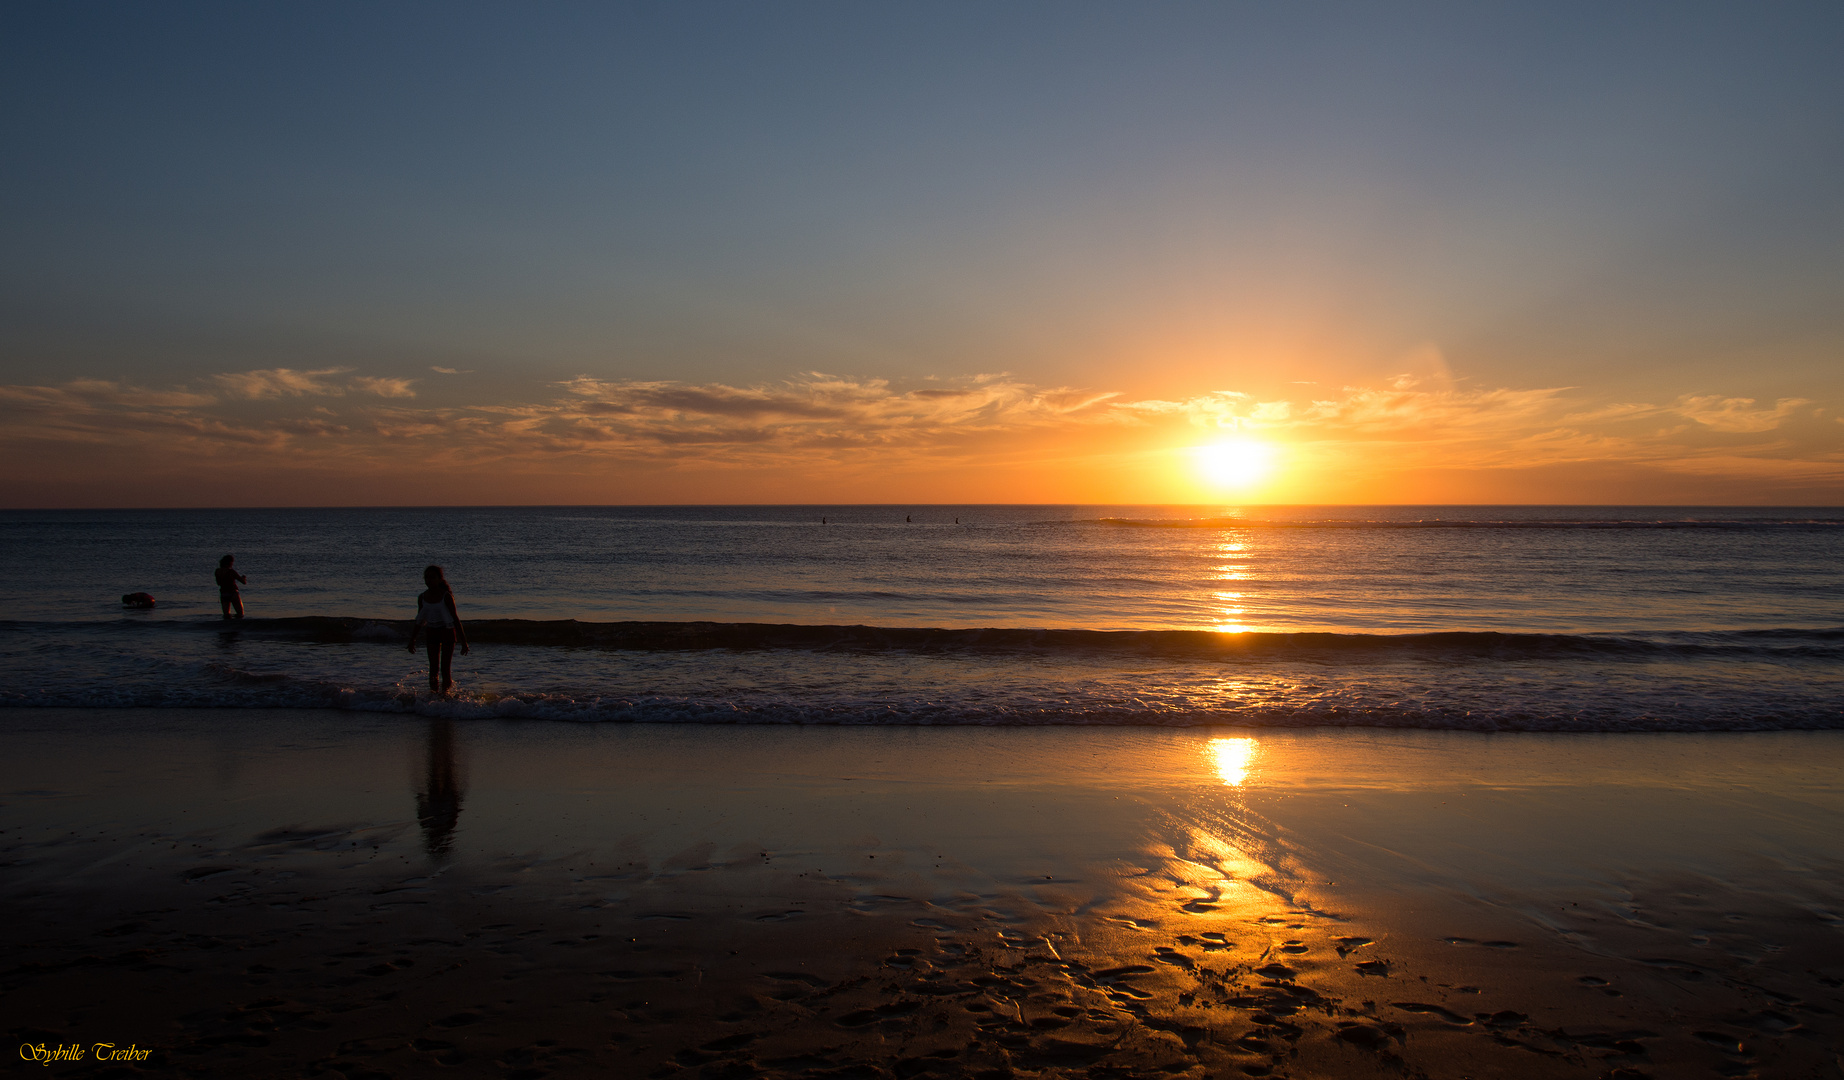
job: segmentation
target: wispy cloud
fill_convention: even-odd
[[[1713,431],[1732,433],[1755,433],[1773,430],[1812,401],[1802,398],[1780,398],[1772,409],[1755,408],[1756,399],[1710,395],[1683,395],[1670,405],[1631,403],[1610,404],[1564,417],[1566,422],[1587,424],[1666,417],[1680,417],[1691,420]]]
[[[349,384],[350,388],[356,392],[391,398],[412,398],[417,395],[413,387],[414,380],[399,378],[369,377],[360,376],[352,379]]]
[[[131,405],[166,408],[196,408],[212,405],[218,400],[215,395],[182,390],[157,391],[105,380],[79,378],[56,387],[34,386],[0,386],[0,402],[32,403],[78,409],[108,405]]]
[[[1775,429],[1801,406],[1810,404],[1806,398],[1780,398],[1773,409],[1757,409],[1753,398],[1726,398],[1710,395],[1680,398],[1671,411],[1718,431],[1740,433],[1764,432]]]
[[[333,382],[330,377],[348,372],[350,368],[331,368],[312,371],[297,371],[287,368],[270,369],[217,375],[212,378],[231,397],[252,400],[290,396],[337,396],[345,394],[344,386]]]
[[[247,400],[256,400],[308,396],[339,397],[351,392],[390,397],[414,397],[413,379],[358,376],[343,381],[334,377],[347,374],[354,369],[339,367],[305,371],[280,368],[214,375],[212,379],[229,397]]]
[[[1057,388],[1039,389],[1005,377],[981,376],[955,386],[897,390],[883,379],[855,379],[814,372],[780,384],[748,387],[657,382],[612,382],[582,377],[561,385],[580,402],[561,402],[557,414],[645,438],[683,430],[751,432],[752,438],[769,431],[790,437],[856,438],[871,442],[957,430],[1034,425],[1054,417],[1071,417],[1116,395]]]

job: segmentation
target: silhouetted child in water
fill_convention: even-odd
[[[244,609],[238,587],[238,583],[247,583],[247,577],[239,574],[233,568],[234,556],[226,553],[215,572],[216,581],[219,588],[222,613],[222,619],[227,620],[233,618],[232,612],[234,608],[236,620],[244,618]]]
[[[425,569],[424,578],[427,589],[418,596],[418,608],[408,648],[414,654],[418,630],[427,629],[427,650],[430,666],[430,688],[432,693],[446,694],[453,686],[451,670],[455,646],[459,642],[464,656],[470,651],[459,617],[453,593],[444,576],[443,567],[432,565]]]

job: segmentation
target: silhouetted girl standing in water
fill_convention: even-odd
[[[445,579],[442,566],[432,565],[425,569],[424,578],[427,589],[418,596],[418,608],[408,648],[411,653],[415,652],[417,632],[426,628],[431,693],[447,693],[453,686],[451,669],[455,646],[459,642],[464,656],[469,649],[451,588]]]
[[[233,608],[236,620],[244,618],[244,609],[238,587],[239,583],[247,583],[247,577],[236,572],[234,568],[234,555],[226,554],[222,558],[215,574],[216,582],[220,590],[220,597],[223,620],[231,620]]]

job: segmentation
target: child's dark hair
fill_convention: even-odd
[[[228,567],[234,562],[234,556],[230,554],[225,554],[220,561],[220,567]]]
[[[452,596],[452,589],[445,579],[443,567],[433,564],[426,567],[423,575],[425,583],[429,590],[433,592],[438,592],[445,596]]]

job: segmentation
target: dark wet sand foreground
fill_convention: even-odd
[[[747,1077],[751,1076],[1838,1077],[1844,1035],[1844,733],[1601,736],[1362,731],[647,727],[449,721],[310,712],[18,710],[4,713],[3,1017],[14,1045],[84,1048],[84,1059],[27,1067],[42,1075]],[[152,1051],[140,1062],[97,1062],[95,1043]]]

